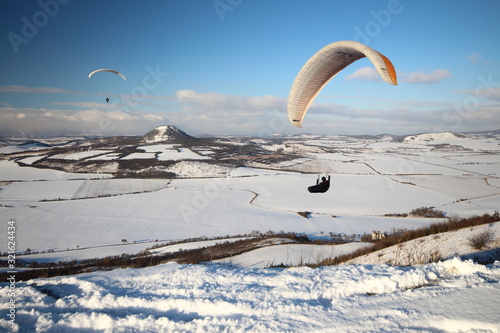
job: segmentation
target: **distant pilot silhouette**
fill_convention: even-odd
[[[320,179],[322,180],[320,184],[319,180],[319,176],[316,183],[316,185],[308,187],[308,191],[311,193],[324,193],[329,190],[330,184],[330,177],[329,175],[327,180],[324,176]]]
[[[109,102],[109,98],[106,98],[106,102]]]

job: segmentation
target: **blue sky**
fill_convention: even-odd
[[[38,135],[75,134],[98,135],[137,135],[163,124],[176,125],[194,136],[204,133],[219,135],[270,135],[276,132],[328,134],[410,134],[424,132],[494,130],[500,127],[500,1],[440,1],[394,0],[372,1],[213,0],[143,1],[60,0],[14,1],[0,1],[0,48],[0,135]],[[286,118],[286,100],[295,76],[309,58],[324,46],[339,40],[355,40],[368,45],[391,59],[398,74],[399,86],[389,85],[373,76],[373,67],[367,59],[360,60],[345,69],[324,88],[311,107],[300,130],[291,126]],[[89,79],[87,74],[98,68],[110,68],[125,74],[127,81],[111,73],[98,73]]]

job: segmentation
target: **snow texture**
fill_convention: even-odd
[[[213,265],[180,265],[172,263],[141,269],[126,269],[20,282],[16,287],[16,320],[14,324],[7,320],[8,302],[1,302],[0,327],[5,331],[32,332],[295,332],[498,332],[500,328],[500,313],[497,308],[500,297],[500,265],[485,266],[457,259],[423,266],[401,268],[382,265],[346,265],[313,269],[305,267],[285,269],[244,269]],[[10,288],[3,283],[0,295],[5,299]]]

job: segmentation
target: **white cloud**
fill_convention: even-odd
[[[451,73],[447,70],[443,69],[439,69],[429,73],[419,72],[412,72],[408,74],[402,73],[400,74],[402,82],[409,83],[431,84],[439,82],[449,77],[451,77]],[[376,70],[372,67],[363,67],[358,69],[353,73],[347,76],[345,80],[359,80],[376,82],[382,80]]]
[[[144,134],[153,128],[169,122],[163,114],[141,113],[125,113],[120,110],[103,111],[96,109],[90,109],[78,111],[54,109],[46,109],[24,108],[20,109],[3,107],[5,108],[0,108],[0,133],[5,134],[22,133],[45,134],[61,133],[66,134],[101,135],[139,135]]]
[[[191,118],[202,117],[205,122],[212,120],[221,124],[225,123],[229,125],[237,123],[257,123],[262,122],[266,115],[274,112],[285,111],[286,99],[273,96],[263,96],[251,97],[235,95],[230,95],[218,93],[201,93],[190,90],[182,90],[176,92],[176,96],[182,110],[186,112],[191,112]]]
[[[500,88],[488,86],[478,90],[460,92],[469,95],[479,94],[482,99],[475,100],[470,111],[470,98],[466,100],[469,109],[457,108],[454,103],[421,101],[417,100],[408,101],[373,98],[362,103],[353,103],[361,106],[353,108],[352,97],[335,98],[336,103],[321,103],[320,100],[314,102],[309,111],[303,129],[296,129],[290,125],[286,113],[286,98],[273,96],[247,96],[197,92],[192,90],[182,90],[175,92],[175,101],[159,112],[148,112],[141,110],[130,112],[123,112],[118,104],[104,103],[52,103],[61,106],[67,105],[82,107],[80,110],[49,108],[20,108],[6,107],[0,108],[0,134],[14,133],[53,134],[57,133],[95,135],[141,135],[160,125],[167,124],[176,125],[192,135],[207,133],[218,135],[254,135],[269,136],[280,131],[289,134],[305,132],[320,134],[378,134],[383,133],[404,134],[429,131],[429,129],[464,130],[478,130],[491,129],[492,124],[500,124],[500,109],[497,102],[500,98]],[[420,78],[420,82],[429,82],[430,72],[426,78]],[[485,98],[491,99],[485,104]]]
[[[0,92],[23,93],[40,93],[61,94],[80,95],[85,94],[82,92],[72,91],[64,89],[59,88],[45,87],[28,87],[16,85],[11,85],[9,86],[0,86]]]
[[[354,72],[354,73],[347,76],[345,80],[356,80],[373,81],[373,82],[377,81],[381,81],[380,75],[377,72],[373,67],[363,67],[358,69]]]
[[[286,102],[286,99],[268,95],[269,96],[263,96],[251,97],[235,95],[230,95],[218,93],[201,93],[190,90],[181,90],[176,92],[177,100],[181,103],[196,105],[203,108],[205,110],[217,110],[224,111],[244,110],[253,112],[258,111],[278,110],[283,108]]]
[[[408,74],[402,74],[402,82],[408,83],[425,84],[432,84],[437,83],[443,80],[452,76],[449,70],[443,69],[439,69],[429,73],[419,72],[412,72]]]
[[[479,86],[472,90],[468,90],[460,91],[458,92],[460,93],[472,96],[478,100],[478,101],[483,100],[492,100],[498,102],[500,102],[500,87],[493,87],[489,86],[487,87],[480,85]]]
[[[116,105],[102,102],[103,103],[93,102],[53,102],[50,104],[54,105],[63,106],[74,106],[85,109],[109,109],[116,108]]]
[[[483,97],[492,99],[498,101],[500,101],[500,87],[495,87],[497,88],[482,88],[481,91],[480,96],[484,96]]]
[[[288,123],[285,112],[286,108],[286,98],[271,96],[250,96],[230,95],[218,93],[203,93],[190,90],[181,90],[176,92],[176,97],[182,111],[178,113],[169,113],[169,118],[174,121],[174,124],[194,133],[211,133],[224,134],[263,135],[267,136],[284,130]]]
[[[176,96],[178,101],[182,103],[192,103],[207,106],[217,106],[221,107],[227,103],[229,96],[224,94],[216,93],[199,93],[192,90],[181,90],[176,92]]]
[[[473,63],[478,63],[482,61],[482,57],[479,53],[475,52],[470,55],[466,57],[466,59]]]

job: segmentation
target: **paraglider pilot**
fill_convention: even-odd
[[[328,178],[324,177],[324,175],[321,179],[321,183],[319,180],[319,176],[316,182],[316,185],[312,186],[309,187],[308,190],[310,193],[322,193],[327,192],[330,186],[330,181],[331,177],[329,175]]]

